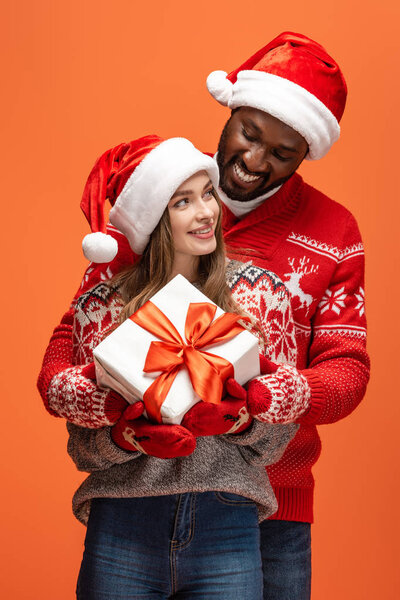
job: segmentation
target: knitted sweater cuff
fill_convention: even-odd
[[[43,368],[39,375],[37,382],[37,387],[46,409],[52,416],[58,417],[62,416],[50,407],[50,403],[48,395],[51,379],[66,367],[62,368],[58,365],[54,367],[49,367]]]
[[[253,444],[258,441],[261,437],[265,435],[265,424],[256,420],[253,420],[250,426],[245,430],[241,433],[235,434],[226,434],[223,436],[225,440],[233,444],[241,446],[248,446]]]
[[[110,424],[114,424],[121,418],[122,414],[128,405],[127,401],[119,394],[115,391],[111,390],[106,399],[104,405],[104,413]]]
[[[310,387],[311,393],[310,407],[296,422],[300,424],[311,425],[318,424],[321,415],[325,405],[325,392],[323,384],[318,375],[311,369],[306,370],[302,370],[301,373],[307,380]]]
[[[98,430],[96,438],[96,445],[100,455],[109,462],[115,464],[122,464],[138,457],[141,456],[141,452],[130,452],[122,449],[116,445],[111,436],[111,427],[105,427],[105,428]]]
[[[49,361],[44,365],[43,365],[38,377],[37,385],[40,393],[43,399],[45,399],[50,383],[54,376],[68,368],[73,366],[71,360],[67,357],[62,356],[57,360]],[[68,340],[68,344],[72,347],[72,341]],[[69,331],[69,337],[71,337],[71,333]]]

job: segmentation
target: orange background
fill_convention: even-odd
[[[209,72],[219,67],[228,71],[284,29],[302,32],[320,41],[341,64],[351,91],[342,124],[342,139],[322,161],[300,167],[308,181],[352,210],[359,222],[366,246],[369,347],[373,362],[372,378],[365,401],[347,420],[320,428],[324,449],[316,470],[316,523],[313,528],[313,600],[337,600],[394,599],[398,592],[398,519],[399,337],[397,303],[399,290],[398,259],[399,186],[397,181],[399,148],[399,7],[397,1],[366,2],[339,0],[329,4],[316,0],[273,2],[158,0],[151,2],[92,0],[2,2],[2,141],[1,146],[3,222],[2,233],[2,394],[2,493],[1,596],[14,599],[72,600],[86,530],[71,516],[71,495],[82,479],[67,456],[65,423],[46,414],[34,384],[49,336],[74,294],[86,264],[79,245],[88,228],[78,206],[84,181],[96,157],[109,146],[149,133],[188,136],[199,148],[214,150],[228,112],[208,96],[204,81]]]

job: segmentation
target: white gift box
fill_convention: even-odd
[[[143,394],[160,373],[145,373],[143,369],[151,342],[159,339],[128,318],[96,347],[93,354],[96,367],[97,382],[100,386],[112,388],[123,396],[127,401],[131,403],[143,398]],[[185,341],[185,324],[189,304],[205,302],[216,305],[181,275],[178,275],[151,298],[151,302],[165,314]],[[236,381],[242,385],[259,374],[259,353],[257,337],[246,330],[227,341],[207,346],[203,350],[224,358],[232,364]],[[182,364],[161,407],[161,416],[164,423],[179,424],[182,420],[185,413],[201,399],[194,390],[186,366]],[[217,307],[214,320],[224,313],[221,308]]]

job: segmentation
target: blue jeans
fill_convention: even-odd
[[[85,550],[77,585],[77,596],[79,600],[177,599],[214,600],[262,600],[262,575],[258,518],[256,506],[250,499],[223,492],[205,492],[143,498],[117,499],[95,499],[92,503],[85,543]]]
[[[263,565],[264,591],[264,600],[309,600],[311,593],[311,527],[309,523],[289,521],[267,520],[260,523],[261,550]]]

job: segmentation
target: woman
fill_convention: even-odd
[[[106,152],[92,171],[84,195],[84,205],[93,216],[101,214],[105,193],[98,199],[99,181],[107,180],[108,196],[112,187],[117,199],[110,213],[110,220],[127,238],[133,250],[140,258],[131,269],[108,283],[100,284],[79,298],[75,310],[75,367],[64,374],[65,386],[58,380],[58,403],[54,401],[52,409],[70,419],[69,452],[80,469],[92,472],[74,495],[74,513],[88,528],[77,590],[77,598],[244,598],[257,600],[262,597],[262,581],[257,522],[276,511],[276,503],[263,466],[280,456],[296,430],[296,426],[270,427],[256,422],[240,435],[199,437],[196,448],[187,447],[188,456],[167,461],[145,455],[136,424],[133,435],[128,416],[139,416],[142,404],[131,406],[113,427],[103,427],[113,423],[112,416],[120,412],[122,399],[108,391],[87,389],[73,407],[71,389],[82,387],[80,377],[92,359],[92,350],[109,331],[138,308],[179,272],[225,310],[242,313],[233,300],[225,280],[225,258],[222,240],[220,206],[214,190],[218,183],[218,170],[213,160],[197,151],[187,140],[177,138],[165,141],[151,136],[132,143],[130,159],[122,167]],[[110,261],[115,250],[104,235],[95,234],[95,248],[91,236],[85,244],[85,252],[93,258]],[[92,415],[89,429],[81,427],[88,412]],[[244,275],[248,267],[243,265],[237,269]],[[257,290],[265,283],[261,273]],[[265,314],[256,330],[263,328]]]

